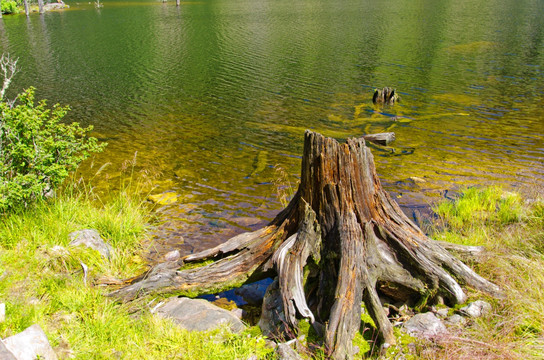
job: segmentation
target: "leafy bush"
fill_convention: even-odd
[[[1,12],[5,14],[9,14],[16,13],[17,11],[17,5],[16,1],[0,1],[0,8]]]
[[[99,144],[96,138],[88,136],[93,127],[82,128],[78,123],[66,124],[61,122],[69,108],[56,105],[51,109],[47,109],[45,100],[40,101],[36,106],[34,102],[34,88],[30,88],[17,97],[14,107],[5,102],[0,102],[0,212],[4,212],[19,206],[26,206],[60,185],[70,172],[76,169],[79,164],[93,153],[102,151],[106,144]]]

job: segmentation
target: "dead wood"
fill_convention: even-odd
[[[375,104],[379,104],[392,105],[399,100],[399,97],[395,89],[389,88],[390,87],[386,87],[382,89],[376,89],[373,96],[373,103]]]
[[[386,132],[388,133],[380,133],[364,135],[362,136],[365,140],[381,146],[387,146],[392,143],[395,139],[395,133],[391,132]]]
[[[332,359],[350,359],[353,353],[352,340],[360,325],[361,303],[365,306],[378,328],[382,342],[395,343],[392,326],[378,296],[385,295],[399,301],[415,300],[421,306],[436,297],[443,297],[452,304],[464,302],[467,298],[460,284],[467,285],[495,296],[500,296],[499,288],[481,277],[452,255],[440,244],[430,239],[414,224],[410,221],[382,187],[376,172],[373,157],[363,139],[349,139],[343,144],[319,134],[306,131],[300,184],[296,194],[287,207],[266,227],[257,231],[239,235],[212,249],[188,256],[181,261],[159,265],[137,282],[110,294],[117,299],[127,301],[144,294],[172,292],[193,295],[216,292],[266,276],[277,275],[287,326],[295,329],[299,318],[306,318],[318,329],[323,329],[323,343]],[[192,262],[199,262],[213,258],[213,263],[194,268],[183,268]]]

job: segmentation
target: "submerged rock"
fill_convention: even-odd
[[[218,307],[203,299],[193,299],[182,297],[180,298],[176,297],[171,299],[166,303],[157,309],[156,313],[163,318],[170,318],[182,328],[192,331],[207,331],[218,327],[227,323],[232,332],[239,332],[245,329],[245,325],[236,316],[229,311]]]
[[[178,201],[178,199],[179,195],[177,193],[173,192],[165,192],[165,193],[150,195],[148,196],[148,200],[152,201],[154,203],[160,205],[167,205],[172,204]]]
[[[264,297],[262,307],[261,317],[258,323],[258,325],[261,329],[263,335],[272,339],[281,338],[281,337],[285,330],[285,326],[286,322],[281,295],[279,288],[279,283],[277,277],[268,288]]]
[[[447,334],[447,330],[441,320],[436,317],[433,313],[429,312],[427,313],[417,314],[403,324],[404,329],[411,335],[418,337],[426,338],[430,338],[439,336]]]
[[[266,291],[272,282],[272,279],[266,279],[253,283],[244,285],[239,288],[235,289],[235,294],[242,297],[244,301],[252,305],[260,305],[263,301]]]
[[[69,234],[69,237],[71,241],[69,245],[72,246],[78,246],[82,245],[97,251],[105,258],[109,259],[113,250],[112,248],[105,240],[101,238],[97,230],[91,229],[83,229],[85,230],[76,231]]]
[[[7,338],[3,340],[3,343],[8,350],[12,353],[15,359],[20,360],[33,360],[37,359],[44,360],[57,360],[57,356],[53,350],[45,334],[38,324],[34,324],[22,332]],[[9,353],[6,359],[9,359]]]
[[[163,256],[164,261],[176,261],[180,259],[181,258],[181,254],[179,250],[174,250],[167,253]]]

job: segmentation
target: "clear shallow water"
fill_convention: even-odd
[[[203,249],[241,231],[261,226],[283,207],[277,197],[278,164],[286,173],[294,189],[299,173],[304,129],[311,129],[340,140],[370,132],[395,131],[395,152],[374,149],[378,171],[386,187],[409,212],[463,186],[497,184],[519,187],[544,180],[544,3],[538,0],[514,1],[300,1],[210,0],[184,3],[178,8],[172,3],[142,1],[116,2],[106,0],[101,11],[88,4],[69,1],[69,11],[4,17],[0,22],[0,51],[19,57],[21,72],[12,83],[10,96],[30,85],[38,87],[38,97],[72,106],[68,119],[94,125],[96,136],[110,143],[105,152],[84,165],[81,173],[99,189],[114,189],[133,171],[154,187],[153,193],[172,191],[180,194],[180,202],[158,209],[159,224],[154,231],[156,251],[162,252],[175,246],[187,252]],[[389,108],[374,107],[370,101],[374,87],[394,86],[401,93],[401,103]],[[97,176],[96,171],[105,163],[110,164]],[[136,155],[136,166],[127,164]]]

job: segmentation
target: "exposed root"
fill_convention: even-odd
[[[308,131],[305,135],[305,142],[300,187],[291,202],[267,227],[257,231],[239,235],[212,249],[188,256],[178,263],[159,265],[138,282],[110,294],[125,302],[143,294],[172,292],[193,295],[220,291],[273,273],[277,273],[287,329],[296,328],[299,317],[308,318],[318,332],[324,328],[323,341],[329,357],[336,359],[347,359],[352,357],[352,339],[359,328],[362,301],[376,324],[382,341],[391,344],[395,343],[392,326],[380,302],[380,293],[401,301],[413,300],[421,309],[436,296],[441,296],[453,303],[463,303],[467,298],[460,284],[466,284],[495,296],[501,296],[499,288],[476,274],[467,266],[448,252],[441,244],[430,239],[406,217],[399,207],[383,189],[376,173],[372,155],[362,139],[350,139],[344,144]],[[200,261],[214,259],[213,264],[191,269],[182,269],[182,263]],[[317,301],[311,301],[304,288],[311,288]],[[309,271],[309,260],[318,271]]]

